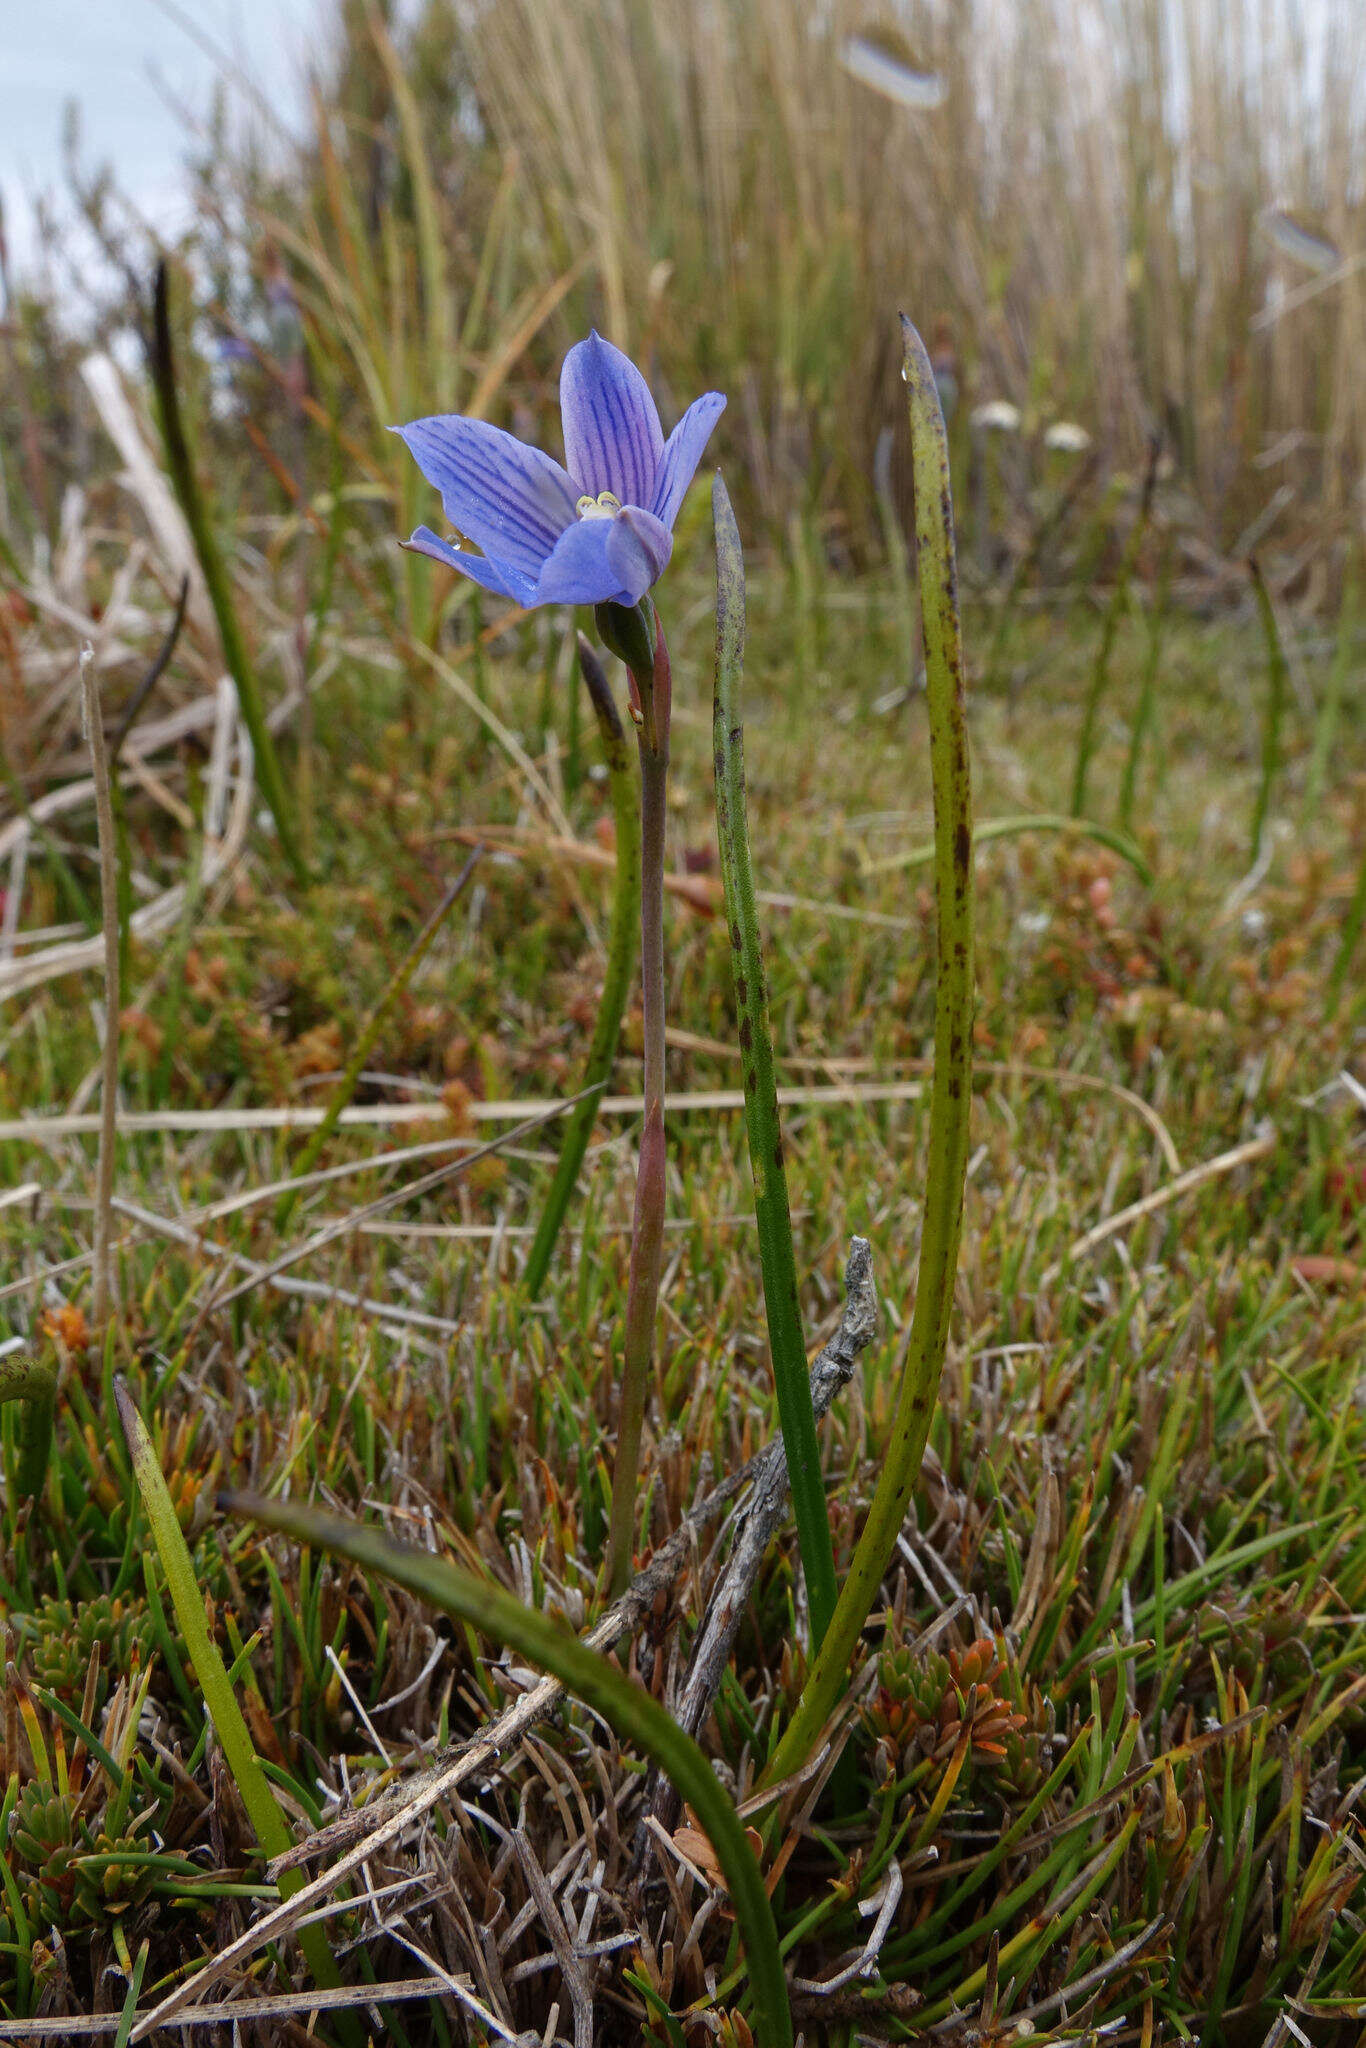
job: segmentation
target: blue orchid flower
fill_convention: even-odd
[[[656,405],[640,372],[623,353],[595,333],[569,351],[562,368],[560,392],[566,466],[488,423],[458,415],[428,417],[396,428],[428,480],[440,491],[446,516],[460,534],[483,550],[477,555],[441,539],[427,526],[418,527],[407,544],[525,607],[551,603],[636,606],[670,561],[676,516],[726,398],[713,391],[694,401],[665,442]]]

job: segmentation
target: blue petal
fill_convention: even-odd
[[[664,446],[657,408],[641,373],[622,352],[595,333],[573,348],[566,357],[561,374],[560,393],[567,468],[581,492],[596,497],[604,491],[612,491],[621,503],[649,507],[654,501],[657,469]]]
[[[656,517],[672,531],[685,493],[694,475],[714,426],[727,402],[723,394],[712,392],[703,395],[691,405],[676,425],[664,448],[658,470],[652,508]]]
[[[607,517],[579,520],[562,535],[540,574],[532,601],[539,603],[596,604],[609,601],[633,603],[637,598],[623,594],[619,572],[609,558],[609,544],[618,522]]]
[[[618,574],[628,602],[635,604],[659,578],[668,564],[672,552],[673,538],[669,528],[652,514],[636,506],[629,506],[612,522],[608,548],[608,562]]]
[[[485,422],[450,415],[421,419],[396,428],[429,481],[440,490],[447,519],[492,558],[533,581],[563,531],[574,519],[575,493],[565,472],[548,456]]]
[[[533,603],[534,581],[513,567],[486,556],[472,554],[456,548],[440,538],[429,528],[422,526],[415,530],[406,545],[409,549],[451,566],[489,590],[512,599],[523,607]]]

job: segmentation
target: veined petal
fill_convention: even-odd
[[[533,582],[563,531],[574,521],[576,494],[567,475],[549,456],[490,424],[455,415],[424,418],[394,429],[404,440],[425,476],[439,489],[448,520],[492,559],[514,569]]]
[[[485,588],[527,607],[533,602],[534,580],[511,566],[484,555],[476,555],[454,547],[423,525],[415,530],[406,545],[410,549],[455,568]]]
[[[649,506],[654,502],[657,470],[664,444],[657,408],[641,373],[623,353],[594,333],[570,350],[562,367],[560,393],[567,469],[582,493],[595,497],[611,491],[621,503]]]
[[[676,425],[662,451],[651,508],[656,517],[672,531],[687,488],[692,480],[714,426],[727,402],[723,394],[712,392],[703,395],[690,406]]]
[[[652,514],[631,506],[615,518],[587,518],[576,523],[561,538],[541,574],[534,593],[534,603],[595,604],[609,602],[633,606],[660,576],[672,552],[672,535]]]
[[[609,601],[628,603],[637,601],[623,593],[619,571],[609,558],[609,544],[618,521],[614,519],[595,518],[578,521],[561,536],[537,580],[534,603],[596,604]]]

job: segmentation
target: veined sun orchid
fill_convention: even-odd
[[[439,489],[451,524],[482,551],[475,556],[420,526],[407,544],[525,607],[551,603],[593,606],[601,639],[628,669],[640,767],[638,830],[644,1120],[640,1146],[622,1351],[622,1371],[610,1525],[610,1584],[615,1597],[626,1587],[632,1564],[642,1432],[652,1371],[662,1260],[666,1170],[664,1118],[665,1066],[664,886],[671,678],[667,644],[654,606],[642,602],[669,563],[675,520],[726,398],[712,391],[692,403],[666,442],[656,406],[642,375],[623,353],[594,333],[566,355],[559,384],[566,466],[489,424],[457,415],[431,417],[397,429],[426,477]],[[532,1252],[537,1286],[587,1138],[591,1117],[582,1120]],[[630,921],[614,922],[612,983],[620,982],[628,955]],[[599,715],[609,759],[621,749],[605,678]],[[620,1017],[603,1032],[607,1057]],[[634,886],[618,891],[619,906],[634,900]],[[622,843],[623,874],[631,857]]]
[[[635,606],[662,574],[671,556],[674,521],[726,398],[709,392],[690,405],[666,442],[654,400],[642,375],[623,353],[594,333],[569,351],[562,368],[560,394],[566,466],[486,422],[457,415],[427,417],[396,428],[426,477],[441,493],[445,514],[460,535],[483,551],[477,555],[443,540],[425,525],[414,531],[408,545],[526,607],[550,603]]]

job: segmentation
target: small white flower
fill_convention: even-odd
[[[1019,432],[1021,417],[1019,409],[1008,401],[999,399],[983,403],[974,409],[971,416],[971,425],[977,431]]]

